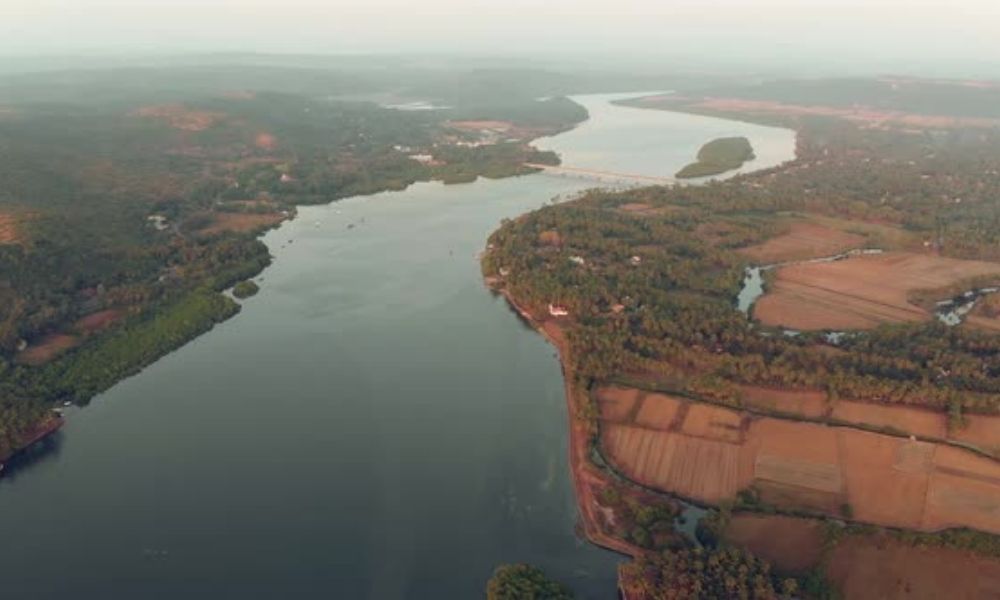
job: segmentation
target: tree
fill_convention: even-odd
[[[515,564],[498,566],[487,585],[487,600],[571,600],[573,595],[568,588],[547,578],[543,571],[535,566],[524,564]]]

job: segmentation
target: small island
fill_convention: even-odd
[[[259,290],[259,286],[251,280],[244,280],[235,285],[232,292],[234,297],[241,300],[251,297],[257,294]]]
[[[705,144],[698,152],[697,161],[689,164],[676,173],[677,179],[687,179],[705,177],[719,174],[739,168],[746,162],[756,158],[752,147],[748,139],[744,137],[730,137],[715,139]]]

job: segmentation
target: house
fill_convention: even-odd
[[[548,306],[549,314],[554,317],[561,317],[568,316],[569,312],[567,308],[561,305],[550,304]]]
[[[572,262],[578,265],[583,266],[587,263],[586,262],[584,258],[580,256],[572,256],[568,258]]]
[[[639,256],[636,255],[631,257],[630,262],[633,266],[637,266],[641,264],[642,260],[643,259]]]

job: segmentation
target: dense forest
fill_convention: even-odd
[[[736,299],[749,258],[736,251],[782,233],[782,216],[812,214],[896,227],[934,244],[936,252],[951,257],[996,259],[1000,243],[1000,133],[987,130],[914,133],[866,129],[819,120],[800,130],[798,159],[788,167],[700,187],[652,188],[616,193],[595,191],[575,202],[546,208],[505,224],[490,238],[483,273],[498,280],[518,303],[538,315],[546,315],[549,304],[564,306],[570,314],[569,337],[580,375],[602,381],[650,372],[666,387],[694,396],[735,405],[741,403],[737,384],[824,389],[835,397],[926,405],[955,411],[1000,412],[1000,337],[943,325],[937,321],[885,326],[833,342],[819,332],[790,337],[754,323],[736,309]]]
[[[798,582],[793,579],[777,577],[767,563],[747,552],[734,548],[692,548],[681,550],[672,550],[644,555],[637,560],[624,564],[620,569],[620,584],[630,597],[639,600],[694,600],[722,598],[743,598],[757,600],[772,600],[802,597]]]
[[[570,600],[574,597],[570,590],[561,584],[548,578],[542,570],[534,566],[525,564],[512,564],[498,567],[488,582],[486,593],[487,600]]]
[[[220,292],[259,273],[272,259],[257,234],[295,215],[295,205],[326,202],[354,195],[401,189],[414,182],[437,179],[452,183],[529,173],[524,163],[558,163],[558,157],[532,149],[530,140],[569,128],[587,117],[585,109],[561,96],[540,101],[532,88],[500,97],[469,93],[457,98],[447,85],[424,97],[449,103],[442,111],[406,111],[383,107],[374,99],[400,91],[377,72],[312,70],[306,78],[302,69],[220,67],[130,70],[61,72],[6,77],[0,99],[0,462],[25,442],[57,401],[82,402],[237,312],[239,307]],[[500,140],[467,124],[461,131],[452,125],[466,118],[502,123],[510,132]],[[245,283],[236,290],[238,297],[251,290]],[[370,97],[343,98],[348,91]]]

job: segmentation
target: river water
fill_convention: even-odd
[[[261,294],[244,302],[244,312],[95,399],[86,409],[70,409],[66,427],[32,460],[15,463],[0,485],[0,598],[477,598],[497,563],[530,561],[576,589],[582,598],[613,598],[618,556],[587,544],[576,533],[577,514],[567,464],[567,426],[561,373],[553,350],[482,286],[476,255],[502,218],[513,217],[593,184],[541,175],[463,185],[417,184],[406,190],[300,209],[298,218],[265,236],[277,260],[261,277]],[[689,161],[706,140],[723,135],[747,135],[757,149],[757,169],[792,157],[792,132],[721,120],[610,106],[611,95],[579,98],[592,114],[591,122],[540,144],[563,153],[569,165],[668,176]]]

